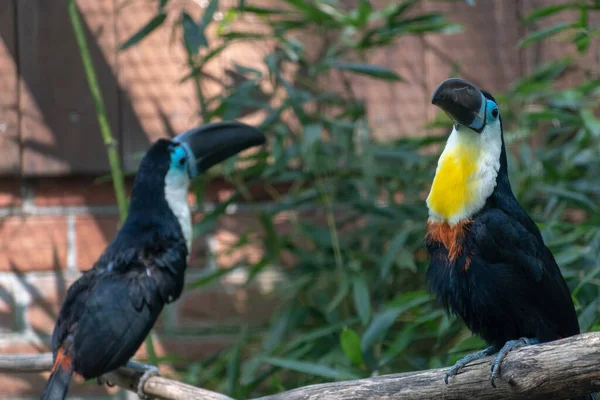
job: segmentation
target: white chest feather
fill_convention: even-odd
[[[458,130],[454,129],[451,134],[439,161],[431,191],[427,199],[427,204],[429,209],[430,221],[444,221],[453,225],[461,221],[468,220],[485,205],[487,198],[492,194],[496,184],[496,180],[500,165],[500,158],[502,146],[502,139],[499,125],[489,124],[480,134],[465,127]]]
[[[189,255],[191,251],[192,233],[192,229],[191,212],[187,201],[187,197],[189,185],[189,179],[186,174],[183,174],[178,171],[169,171],[165,179],[165,198],[171,210],[177,219],[181,228],[184,237],[186,241],[188,252]]]

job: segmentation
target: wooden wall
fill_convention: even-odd
[[[61,176],[105,173],[108,169],[106,153],[101,140],[94,109],[66,9],[67,0],[0,0],[0,176]],[[377,139],[419,133],[419,129],[435,112],[429,104],[430,95],[440,81],[450,76],[454,65],[460,65],[462,76],[492,91],[506,90],[513,81],[543,62],[574,51],[571,44],[554,42],[519,50],[517,41],[535,27],[524,27],[518,20],[537,7],[558,2],[554,0],[477,0],[474,8],[462,2],[448,3],[433,1],[422,4],[425,11],[442,10],[453,20],[466,26],[464,33],[449,36],[429,35],[402,38],[389,48],[373,54],[371,61],[395,70],[407,80],[397,84],[356,79],[357,92],[367,100],[371,124]],[[129,172],[135,170],[139,153],[157,138],[185,130],[200,122],[193,87],[178,82],[186,72],[182,49],[177,41],[172,45],[170,27],[166,26],[155,32],[139,45],[122,52],[117,51],[117,46],[153,17],[156,2],[116,0],[77,0],[84,17],[86,30],[113,132],[118,139],[124,165]],[[234,52],[227,52],[213,65],[217,74],[234,61],[250,64],[269,50],[266,44],[254,47],[237,46]],[[184,6],[199,16],[203,10],[192,0],[172,0],[173,8]],[[597,49],[582,61],[598,68]],[[572,20],[577,17],[566,11],[547,21]],[[376,0],[376,5],[385,5],[397,0]],[[600,16],[594,15],[595,23],[600,22]]]

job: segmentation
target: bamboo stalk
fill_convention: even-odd
[[[128,204],[124,182],[123,172],[120,163],[120,158],[117,143],[114,138],[107,118],[105,105],[99,85],[97,77],[89,50],[83,26],[75,0],[70,0],[68,6],[68,11],[79,49],[91,94],[94,101],[99,125],[103,140],[106,147],[110,166],[114,189],[120,214],[121,223],[124,222],[127,214]]]

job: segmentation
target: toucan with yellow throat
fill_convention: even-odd
[[[439,160],[427,203],[429,215],[425,242],[430,256],[430,263],[427,274],[431,290],[448,312],[461,318],[472,332],[480,336],[488,343],[489,347],[460,359],[447,373],[444,381],[455,375],[468,363],[497,353],[492,365],[491,383],[495,388],[495,381],[500,375],[502,361],[511,350],[522,346],[551,341],[579,334],[580,329],[569,289],[552,254],[545,244],[537,226],[520,205],[512,192],[507,169],[507,158],[500,109],[491,94],[462,79],[454,78],[442,82],[433,94],[432,103],[447,113],[455,123]],[[596,399],[593,394],[578,399]]]

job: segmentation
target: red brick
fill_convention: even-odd
[[[67,227],[66,218],[62,216],[10,216],[0,220],[0,271],[17,271],[22,272],[63,269],[66,265],[67,243]]]
[[[117,205],[112,182],[98,182],[93,178],[81,178],[77,177],[59,178],[49,178],[37,179],[33,182],[35,201],[36,206],[77,206],[86,205],[90,206],[113,205]],[[129,195],[132,179],[126,181],[126,189]]]
[[[77,216],[75,228],[76,232],[77,266],[79,270],[89,270],[115,236],[119,226],[119,216]]]
[[[6,178],[2,178],[0,181],[0,207],[13,207],[20,206],[22,203],[20,193],[20,181],[17,179]]]
[[[55,322],[62,303],[62,299],[54,298],[48,298],[46,303],[39,301],[29,306],[27,316],[32,328],[36,333],[44,335],[51,336],[53,331]]]
[[[242,321],[253,324],[265,323],[270,317],[279,304],[277,299],[273,293],[263,293],[256,288],[236,287],[225,288],[220,285],[207,289],[200,289],[188,290],[177,303],[179,328],[190,328],[207,325],[215,322],[220,323],[226,322],[233,323]]]

